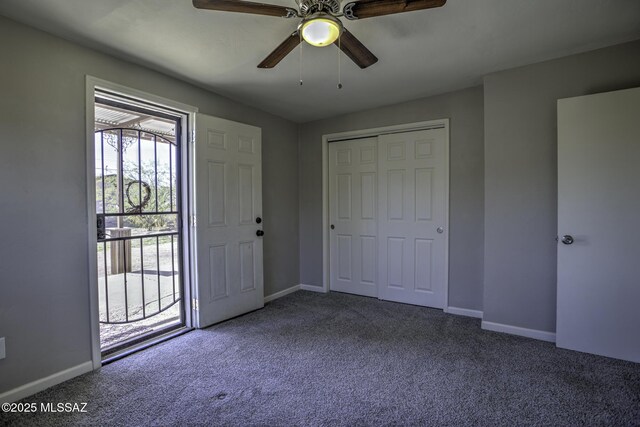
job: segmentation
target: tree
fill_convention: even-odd
[[[146,214],[144,212],[170,212],[176,209],[176,190],[171,188],[171,179],[168,163],[160,163],[157,167],[157,187],[156,183],[156,166],[153,161],[148,161],[139,166],[134,162],[125,162],[123,169],[123,186],[122,195],[119,194],[119,178],[117,174],[105,175],[104,180],[104,195],[105,213],[120,213],[120,195],[124,200],[124,212],[132,214],[123,218],[122,226],[136,228],[143,228],[148,231],[161,230],[175,226],[176,217],[174,215]],[[102,212],[102,176],[97,176],[96,180],[97,212]]]

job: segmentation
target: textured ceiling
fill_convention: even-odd
[[[338,51],[336,47],[316,48],[305,44],[302,53],[303,86],[299,86],[300,52],[296,49],[273,70],[256,69],[256,65],[297,26],[298,20],[244,14],[198,10],[187,0],[1,0],[0,14],[65,38],[162,71],[242,102],[298,122],[302,122],[404,101],[480,84],[482,76],[491,72],[615,44],[640,38],[640,0],[449,0],[442,8],[346,22],[345,26],[381,60],[363,71],[342,55],[342,90],[336,89],[338,74]],[[265,2],[290,6],[294,0],[261,0]]]

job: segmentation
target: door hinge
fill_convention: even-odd
[[[199,309],[198,299],[194,298],[192,300],[192,310],[194,311],[198,311]]]
[[[196,215],[191,215],[190,218],[190,223],[191,227],[196,227],[197,225],[197,219]]]
[[[196,140],[196,134],[195,130],[192,130],[191,132],[191,136],[190,143],[195,144]]]

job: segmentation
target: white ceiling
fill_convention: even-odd
[[[0,14],[71,40],[150,67],[191,82],[231,98],[298,122],[302,122],[414,99],[480,84],[482,76],[491,72],[615,44],[640,38],[640,0],[449,0],[442,8],[353,21],[344,20],[345,26],[379,58],[379,62],[362,71],[346,57],[342,55],[342,90],[337,90],[338,50],[334,46],[319,48],[303,45],[303,86],[299,86],[300,51],[295,50],[272,70],[257,69],[256,65],[297,27],[298,20],[245,14],[196,10],[189,0],[1,0]],[[257,0],[290,6],[295,0]]]

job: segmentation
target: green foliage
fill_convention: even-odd
[[[137,184],[139,180],[147,184],[150,189],[149,201],[142,208],[141,213],[150,212],[169,212],[176,209],[176,196],[175,187],[172,195],[170,183],[169,164],[158,164],[157,179],[154,161],[149,161],[142,164],[139,171],[136,163],[126,162],[123,169],[123,182],[122,195],[118,190],[118,178],[117,174],[105,175],[104,180],[104,195],[105,213],[120,213],[121,196],[124,203],[124,212],[133,214],[123,218],[123,227],[140,228],[150,231],[159,231],[169,229],[176,229],[176,215],[137,215],[138,210],[136,209],[145,198],[145,187]],[[96,179],[97,213],[102,212],[102,177],[97,175]],[[108,221],[107,226],[112,228],[114,221]],[[128,198],[126,190],[129,185]],[[173,196],[173,210],[172,207],[172,197]]]

